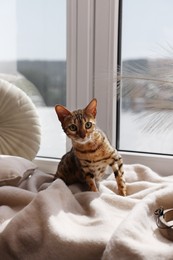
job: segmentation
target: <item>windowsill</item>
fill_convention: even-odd
[[[128,152],[120,152],[123,158],[124,164],[141,164],[147,166],[157,173],[163,176],[173,175],[173,170],[172,172],[173,166],[173,157],[171,156],[158,155],[148,154],[143,154]],[[36,163],[39,168],[45,172],[50,173],[56,173],[57,167],[59,160],[60,159],[46,158],[37,157],[34,159],[34,163]]]
[[[46,158],[36,157],[33,161],[38,167],[41,170],[45,172],[55,174],[56,172],[59,160],[60,159]]]
[[[173,158],[172,156],[164,155],[146,154],[129,152],[121,152],[120,150],[120,154],[122,155],[124,162],[124,164],[142,164],[149,167],[156,172],[162,176],[164,176],[173,175]]]

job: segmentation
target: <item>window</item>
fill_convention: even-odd
[[[122,144],[122,134],[118,136],[119,128],[119,121],[117,117],[117,76],[116,78],[118,51],[118,32],[118,25],[119,9],[121,6],[121,1],[115,0],[90,0],[86,1],[82,0],[78,1],[68,1],[68,35],[70,34],[68,45],[68,57],[70,57],[70,63],[68,63],[67,88],[67,103],[70,108],[83,107],[93,97],[97,97],[98,101],[98,111],[97,120],[99,127],[105,131],[111,141],[120,151],[123,156],[125,163],[141,163],[149,166],[161,174],[172,174],[172,157],[159,154],[143,153],[137,153],[141,149],[132,150],[136,152],[128,152],[132,149],[123,149]],[[149,1],[145,5],[150,6]],[[122,126],[123,117],[121,120],[121,126]],[[134,3],[131,7],[135,8]],[[70,81],[70,89],[68,83]],[[137,6],[141,5],[139,2]],[[143,22],[145,24],[145,18]],[[127,129],[126,125],[124,129]],[[121,127],[120,132],[122,132]]]
[[[161,154],[173,154],[173,149],[172,112],[173,106],[172,81],[173,57],[172,53],[173,25],[172,11],[173,6],[173,2],[168,0],[167,1],[161,0],[123,0],[122,9],[122,30],[121,53],[122,77],[126,78],[122,82],[121,86],[120,119],[119,149],[127,151],[147,152]]]
[[[129,147],[129,142],[124,144],[124,135],[123,131],[127,128],[125,122],[125,115],[128,102],[120,101],[120,106],[117,110],[117,79],[116,75],[117,67],[119,34],[119,17],[121,4],[121,0],[57,0],[40,0],[36,1],[32,0],[1,0],[4,6],[0,10],[2,16],[6,11],[6,17],[13,17],[13,20],[9,19],[7,24],[11,29],[10,34],[5,33],[4,26],[1,26],[1,36],[3,30],[6,41],[1,41],[8,51],[11,56],[5,59],[4,61],[14,60],[14,63],[0,68],[1,72],[11,74],[12,70],[17,71],[20,66],[20,72],[27,78],[24,72],[25,65],[21,65],[21,59],[40,60],[49,59],[56,61],[60,60],[64,62],[64,67],[62,75],[65,80],[65,88],[56,86],[56,93],[61,93],[62,100],[54,96],[55,93],[49,83],[49,90],[53,97],[52,101],[48,98],[48,94],[45,90],[38,88],[37,84],[33,82],[40,94],[41,99],[46,105],[37,107],[42,119],[44,136],[42,145],[38,155],[41,156],[60,158],[66,151],[66,138],[62,131],[59,123],[54,112],[54,103],[66,104],[70,110],[79,107],[83,107],[95,96],[98,100],[98,108],[97,121],[100,128],[104,130],[112,143],[119,149],[123,156],[125,163],[142,163],[151,167],[161,173],[168,174],[172,174],[172,156],[160,156],[161,150],[157,155],[145,153],[137,153],[141,151],[140,146],[133,147]],[[144,3],[149,7],[153,1],[157,6],[164,2],[151,0],[145,1],[140,0],[130,5],[130,9],[140,8],[140,3]],[[124,63],[126,59],[125,55],[125,44],[127,40],[132,44],[135,43],[129,38],[125,39],[122,30],[122,50],[123,68],[122,72],[125,73],[125,68]],[[127,34],[127,29],[123,29],[128,21],[128,15],[125,15],[125,9],[123,9],[122,24],[122,28]],[[23,25],[27,26],[27,30],[22,30],[22,23],[19,27],[19,18],[21,14],[23,18]],[[58,48],[61,41],[64,47],[59,58]],[[50,172],[51,169],[51,161],[49,158],[45,165]],[[172,1],[164,0],[165,8],[171,9],[169,5]],[[123,3],[124,8],[134,0],[124,0]],[[32,48],[37,48],[33,51],[39,56],[30,57]],[[55,83],[59,82],[59,70],[57,70]],[[39,54],[43,46],[46,51],[43,56]],[[163,21],[167,19],[167,12],[163,19],[161,14],[159,19]],[[120,122],[117,116],[120,107],[121,113]],[[120,96],[124,98],[125,84]],[[138,106],[140,99],[137,99],[137,110],[141,107],[142,103]],[[32,20],[29,14],[35,10]],[[66,33],[67,35],[67,55],[65,49],[66,43]],[[36,4],[38,6],[40,17],[36,11]],[[133,31],[138,38],[139,32]],[[59,42],[57,36],[62,33]],[[147,147],[143,152],[150,152]],[[48,6],[52,8],[49,14],[48,10]],[[65,26],[67,18],[67,33]],[[47,134],[50,130],[51,138]],[[22,5],[25,11],[21,12]],[[140,112],[135,111],[138,117]],[[41,160],[40,166],[45,162]],[[35,29],[37,32],[36,36],[34,36]],[[13,42],[9,47],[8,42]],[[146,16],[143,23],[146,24]],[[58,163],[55,162],[55,169]],[[52,55],[47,58],[47,54]],[[130,117],[130,122],[134,124]],[[165,135],[162,139],[164,143]],[[0,57],[4,57],[2,53]],[[153,87],[151,84],[151,91]],[[153,13],[155,15],[155,9]],[[2,24],[4,24],[7,19]]]
[[[65,136],[62,131],[54,109],[55,104],[60,103],[66,105],[66,0],[1,0],[0,3],[0,32],[1,36],[0,47],[0,77],[5,79],[13,83],[27,93],[35,104],[39,113],[42,129],[42,133],[41,146],[37,156],[52,157],[61,157],[65,151]]]

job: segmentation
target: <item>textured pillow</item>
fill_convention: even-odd
[[[0,155],[0,186],[8,185],[17,186],[17,185],[24,174],[28,173],[32,174],[37,167],[35,164],[28,160],[23,158],[14,156],[10,156]]]
[[[40,143],[40,137],[41,135],[39,119],[36,109],[34,105],[28,96],[21,90],[14,85],[4,80],[0,79],[0,154],[5,154],[19,156],[31,160],[35,157],[39,149]]]

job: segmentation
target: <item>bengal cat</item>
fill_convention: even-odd
[[[96,125],[96,114],[97,100],[93,99],[87,106],[86,108],[78,110],[71,112],[65,107],[60,105],[56,105],[55,109],[63,129],[67,136],[71,139],[72,143],[72,149],[63,156],[58,166],[57,171],[55,175],[55,179],[60,178],[68,185],[78,182],[87,183],[89,190],[94,191],[94,192],[98,191],[97,185],[98,181],[102,178],[108,165],[112,167],[117,183],[119,194],[125,196],[126,194],[126,185],[124,177],[123,165],[123,161],[121,157],[118,153],[110,144],[106,136]]]

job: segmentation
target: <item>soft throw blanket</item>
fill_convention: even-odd
[[[81,186],[75,185],[68,187],[60,180],[53,181],[53,176],[36,169],[31,173],[26,174],[21,180],[18,187],[8,186],[0,186],[0,259],[20,259],[45,260],[49,259],[68,260],[90,260],[141,259],[173,259],[173,243],[162,236],[159,231],[155,222],[154,211],[161,206],[168,208],[173,207],[173,177],[161,177],[150,169],[141,165],[125,165],[125,174],[128,187],[128,197],[122,197],[117,194],[117,188],[113,173],[100,183],[100,192],[98,193],[83,191]]]

